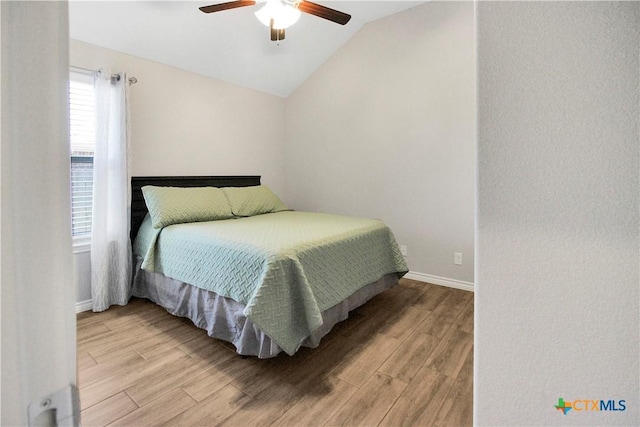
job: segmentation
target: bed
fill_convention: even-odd
[[[294,355],[301,346],[315,348],[333,326],[348,317],[349,312],[397,283],[408,270],[391,230],[379,220],[289,210],[266,186],[260,184],[260,176],[225,176],[218,177],[132,177],[131,235],[133,242],[135,267],[132,291],[134,296],[151,300],[174,315],[188,318],[197,326],[206,330],[209,336],[232,343],[240,355],[268,358],[284,353]],[[207,208],[204,214],[197,207],[199,203]]]

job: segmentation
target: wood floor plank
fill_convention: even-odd
[[[189,339],[181,343],[178,347],[181,350],[192,357],[197,358],[209,358],[213,356],[222,357],[226,354],[238,355],[235,350],[231,351],[223,345],[223,341],[200,335],[199,337]],[[205,332],[195,327],[193,328],[199,330],[197,331]]]
[[[119,419],[109,426],[153,426],[163,424],[194,406],[197,403],[181,389],[173,389],[159,398]]]
[[[163,424],[169,427],[180,426],[190,427],[191,426],[211,426],[218,425],[220,422],[239,410],[245,404],[251,399],[250,397],[231,385],[228,384],[210,395],[205,399],[184,412]]]
[[[120,331],[113,333],[113,331],[103,337],[107,338],[99,345],[93,342],[92,348],[88,350],[89,353],[98,363],[112,359],[120,353],[126,353],[142,340],[149,338],[156,334],[141,326],[133,330],[129,331],[129,333],[124,333]]]
[[[318,348],[314,349],[305,350],[301,358],[296,354],[290,364],[282,369],[289,383],[294,385],[301,389],[315,388],[316,385],[326,383],[328,376],[330,376],[333,369],[349,357],[349,355],[357,353],[361,347],[362,343],[355,343],[351,340],[343,336],[336,336],[336,338],[323,340]]]
[[[136,306],[134,310],[128,311],[120,311],[119,315],[104,320],[103,324],[111,330],[124,330],[142,324],[152,324],[159,319],[166,318],[164,309],[152,303],[145,303]]]
[[[85,370],[90,368],[91,367],[96,365],[98,363],[86,352],[78,352],[76,358],[77,362],[77,368],[79,372],[83,372]]]
[[[454,323],[457,319],[462,311],[467,305],[472,298],[473,294],[467,291],[456,289],[450,289],[449,294],[433,311],[433,315],[441,318],[445,322]]]
[[[77,335],[77,352],[90,352],[108,345],[112,345],[113,342],[120,341],[128,338],[119,331],[112,331],[107,329],[105,332],[100,334],[84,335],[78,328]],[[146,329],[142,329],[146,333]],[[141,334],[137,331],[137,335]]]
[[[294,427],[299,426],[322,426],[354,395],[358,388],[341,380],[336,377],[329,377],[325,382],[318,384],[307,393],[292,407],[280,418],[274,422],[273,426],[290,426]]]
[[[473,339],[472,335],[453,327],[453,331],[442,339],[438,346],[425,362],[425,366],[429,367],[435,371],[440,372],[454,379],[459,373],[473,347]]]
[[[206,332],[200,329],[193,327],[193,325],[180,324],[175,327],[170,328],[163,333],[154,335],[133,345],[132,348],[142,357],[148,360],[152,360],[165,351],[174,348],[194,339],[204,340],[208,339]]]
[[[259,361],[260,367],[256,367],[256,369],[252,369],[244,374],[237,377],[233,382],[234,386],[250,396],[257,397],[275,388],[282,387],[287,388],[291,387],[295,388],[297,386],[291,383],[284,369],[279,368],[284,364],[289,364],[289,360],[283,357],[270,360]]]
[[[127,305],[123,306],[116,305],[112,306],[107,310],[100,312],[85,311],[77,314],[76,319],[77,317],[78,325],[87,325],[96,322],[103,322],[109,319],[116,318],[124,313],[127,315],[139,309],[149,302],[143,299],[131,298]]]
[[[401,342],[397,339],[380,334],[378,334],[359,351],[336,367],[332,372],[342,380],[358,387],[362,386],[385,362],[398,347]]]
[[[451,378],[423,366],[393,405],[379,425],[382,426],[431,426],[435,419],[444,399],[448,394],[454,381]]]
[[[391,325],[395,320],[398,315],[398,312],[382,308],[373,309],[369,308],[362,308],[362,312],[358,312],[359,315],[363,316],[361,322],[359,322],[358,326],[341,332],[341,336],[356,344],[369,340],[372,336],[381,332],[387,324]]]
[[[138,409],[138,407],[126,393],[122,392],[110,397],[87,409],[81,412],[81,425],[86,427],[101,426],[107,425]]]
[[[413,302],[419,299],[424,293],[420,290],[409,287],[401,286],[396,286],[374,297],[366,304],[357,309],[358,313],[367,314],[378,310],[381,308],[392,312],[397,313]]]
[[[473,423],[473,351],[471,351],[466,361],[450,391],[442,405],[435,420],[434,425],[439,426],[471,426]]]
[[[383,335],[397,339],[400,342],[402,342],[415,331],[418,326],[432,313],[424,310],[423,307],[415,305],[410,305],[403,310],[396,316],[386,323],[379,331]]]
[[[80,387],[81,408],[84,409],[94,405],[105,399],[123,391],[137,384],[154,372],[162,371],[165,366],[169,366],[174,363],[189,356],[176,349],[175,349],[166,353],[164,358],[138,366],[132,367],[131,371],[110,376],[86,387]]]
[[[357,362],[361,352],[370,346],[384,323],[394,317],[393,313],[381,309],[375,316],[366,316],[359,326],[348,331],[343,331],[343,334],[333,335],[322,340],[318,348],[310,350],[301,358],[294,356],[290,365],[284,368],[289,382],[301,388],[305,388],[319,381],[323,381],[325,377],[333,372],[337,372],[346,369],[349,365],[349,361]],[[361,382],[361,380],[351,379],[355,382]]]
[[[79,370],[78,381],[81,387],[85,387],[115,375],[126,375],[143,367],[145,360],[136,351],[130,350],[109,362],[104,362]]]
[[[266,388],[241,406],[239,409],[219,423],[220,426],[269,426],[297,403],[301,396],[300,391],[295,387],[284,382],[273,382],[271,387]]]
[[[438,341],[444,337],[454,326],[453,324],[446,321],[443,316],[439,316],[436,314],[432,313],[427,317],[417,326],[416,331],[425,334],[431,335],[435,337]]]
[[[407,383],[411,381],[428,357],[435,349],[438,342],[436,338],[429,334],[424,334],[419,331],[414,331],[393,353],[378,370],[380,372]]]
[[[376,425],[381,421],[405,388],[406,384],[391,377],[376,372],[329,420],[325,425],[330,426],[371,426]]]
[[[315,349],[303,348],[293,356],[282,354],[273,359],[240,358],[232,344],[210,338],[187,320],[173,316],[154,304],[134,297],[129,306],[117,306],[100,313],[80,313],[77,317],[78,373],[83,425],[211,425],[254,426],[351,425],[355,427],[380,424],[397,426],[430,425],[471,425],[472,418],[473,293],[402,279],[400,283],[349,314],[349,318],[334,327]]]
[[[149,402],[156,399],[167,391],[181,386],[188,379],[208,368],[210,364],[208,360],[203,360],[197,361],[185,354],[185,357],[179,359],[166,364],[160,369],[150,372],[131,386],[126,389],[127,394],[140,406],[144,406]]]
[[[451,291],[451,289],[440,286],[433,286],[422,294],[415,303],[416,305],[420,305],[427,311],[433,311],[443,300],[447,298]]]
[[[206,399],[211,395],[231,384],[231,383],[235,378],[223,371],[213,367],[196,374],[191,378],[181,384],[180,387],[195,400],[200,402]]]
[[[210,395],[229,384],[237,378],[243,375],[252,375],[255,370],[255,361],[248,359],[242,359],[222,349],[219,349],[224,352],[221,357],[216,354],[200,360],[208,361],[208,366],[195,373],[186,379],[180,386],[184,390],[194,399],[199,402],[205,399]],[[193,360],[198,360],[196,355]]]
[[[80,324],[77,328],[78,343],[81,343],[102,335],[112,331],[102,322],[92,322],[90,323],[84,323]]]
[[[474,299],[472,298],[470,302],[465,307],[456,322],[459,328],[465,332],[473,334],[474,330]]]
[[[411,288],[419,291],[421,294],[426,292],[428,290],[436,285],[431,284],[410,279],[403,278],[401,282],[401,285],[405,287]]]

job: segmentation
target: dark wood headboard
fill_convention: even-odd
[[[133,241],[148,210],[144,200],[141,188],[146,185],[180,187],[243,187],[260,185],[260,176],[156,176],[152,177],[132,177],[131,182],[131,226],[130,237]]]

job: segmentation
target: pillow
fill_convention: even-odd
[[[169,187],[143,186],[142,192],[152,220],[153,228],[161,228],[172,224],[233,218],[231,208],[222,190],[214,187]]]
[[[246,217],[260,214],[276,212],[288,210],[287,206],[264,184],[259,186],[243,187],[226,187],[222,189],[228,200],[234,215]]]

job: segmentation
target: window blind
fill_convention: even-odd
[[[69,86],[70,132],[71,184],[72,236],[79,236],[91,234],[93,186],[93,159],[95,143],[95,103],[94,80],[94,74],[71,71]]]

